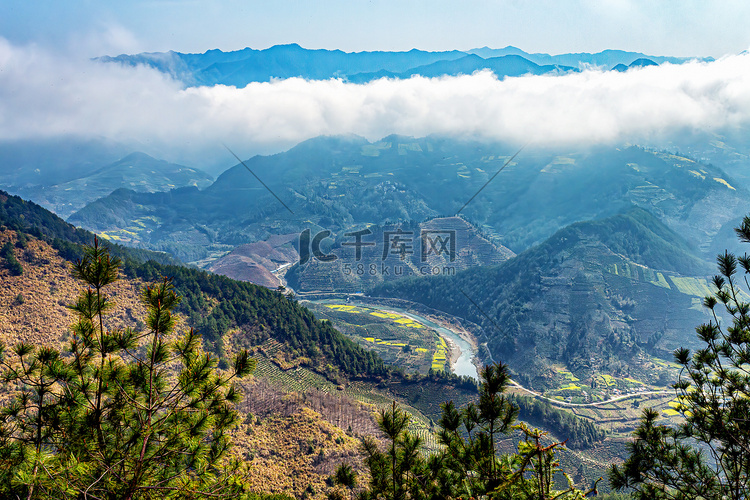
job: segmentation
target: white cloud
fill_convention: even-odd
[[[490,138],[522,143],[532,139],[537,144],[653,142],[681,132],[733,128],[750,123],[750,55],[729,56],[714,62],[649,67],[625,73],[594,71],[558,76],[530,76],[499,81],[488,71],[467,76],[430,79],[418,77],[403,81],[381,80],[360,86],[336,80],[312,81],[297,79],[251,84],[241,89],[226,86],[187,88],[152,69],[59,58],[34,46],[17,47],[0,38],[0,140],[69,134],[107,136],[174,160],[222,155],[221,142],[236,148],[241,155],[277,150],[318,135],[355,133],[374,140],[392,133],[421,136],[433,133]]]

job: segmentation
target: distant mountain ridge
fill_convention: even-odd
[[[154,158],[144,153],[134,152],[110,164],[104,165],[90,173],[81,172],[82,176],[65,182],[51,185],[40,185],[16,189],[19,195],[30,198],[61,216],[66,217],[97,199],[106,196],[116,189],[125,187],[140,192],[157,192],[187,186],[206,187],[214,181],[211,176],[200,170]]]
[[[538,65],[559,65],[579,67],[585,64],[613,69],[618,64],[629,66],[636,60],[646,58],[658,64],[666,63],[680,64],[696,58],[660,56],[648,55],[642,53],[610,49],[595,53],[568,53],[556,55],[551,55],[543,53],[528,53],[511,45],[501,49],[492,49],[485,47],[478,49],[472,49],[466,52],[478,55],[484,59],[508,55],[518,55]],[[708,61],[713,58],[699,58]]]
[[[276,78],[282,79],[296,77],[314,80],[337,78],[362,83],[385,77],[404,78],[418,74],[429,77],[470,73],[482,69],[490,70],[500,77],[528,74],[543,74],[556,71],[577,71],[586,66],[597,66],[609,70],[618,65],[628,66],[636,60],[646,59],[657,64],[668,63],[681,64],[692,58],[655,56],[618,50],[606,50],[595,54],[585,53],[551,55],[538,53],[532,54],[511,46],[500,49],[481,48],[464,51],[457,50],[433,52],[414,49],[400,52],[344,52],[340,50],[306,49],[296,44],[285,44],[261,50],[248,48],[229,52],[213,49],[201,54],[192,53],[168,52],[126,54],[96,58],[102,62],[115,62],[133,66],[146,65],[168,74],[189,86],[210,86],[220,84],[241,87],[253,82],[266,82]]]
[[[34,201],[64,218],[95,200],[106,195],[119,188],[128,188],[140,192],[157,192],[186,186],[207,187],[213,180],[212,176],[198,169],[158,159],[118,142],[99,137],[86,138],[75,136],[14,140],[0,140],[0,188]]]
[[[12,140],[0,140],[0,185],[7,187],[19,187],[39,185],[50,185],[62,183],[87,175],[104,165],[115,161],[133,151],[123,144],[104,138],[84,138],[69,136],[62,136],[55,138],[47,138]]]
[[[556,72],[562,73],[576,71],[575,67],[556,65],[538,65],[518,55],[509,55],[485,59],[477,55],[472,54],[456,60],[440,61],[410,69],[401,73],[394,73],[382,71],[375,73],[360,73],[352,75],[347,79],[356,83],[363,83],[384,77],[403,79],[418,75],[426,77],[457,76],[483,70],[490,70],[499,78],[511,76],[520,76],[528,74],[538,75]]]

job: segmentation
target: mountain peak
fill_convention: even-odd
[[[285,50],[304,51],[309,49],[305,49],[296,43],[291,43],[287,44],[278,44],[268,48],[267,51],[281,50]]]
[[[159,161],[151,156],[143,152],[137,151],[128,154],[116,163],[131,161],[139,161],[148,160]]]
[[[638,58],[629,65],[629,67],[638,67],[653,66],[657,66],[658,64],[652,60],[647,58]]]

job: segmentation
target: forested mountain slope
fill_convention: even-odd
[[[112,253],[124,259],[123,271],[129,276],[149,283],[166,275],[172,278],[176,289],[184,298],[178,310],[187,317],[187,324],[203,335],[207,348],[223,355],[223,337],[230,328],[239,328],[253,346],[271,338],[288,345],[294,357],[305,358],[308,365],[314,368],[330,363],[341,369],[347,376],[365,376],[384,375],[387,370],[377,357],[352,343],[329,325],[320,322],[306,309],[277,292],[247,283],[243,283],[195,269],[170,264],[170,259],[162,254],[131,249],[117,245],[110,245]],[[82,245],[92,242],[95,235],[72,226],[37,205],[14,196],[0,194],[0,226],[28,233],[49,242],[65,259],[72,260],[80,257]]]
[[[507,361],[521,381],[543,389],[556,381],[553,365],[563,365],[582,380],[591,380],[598,372],[656,383],[661,370],[650,360],[652,355],[669,359],[674,348],[694,342],[693,328],[706,318],[699,302],[710,290],[706,279],[711,268],[696,257],[694,251],[684,240],[642,209],[634,209],[600,221],[578,223],[561,230],[543,243],[524,252],[500,266],[468,269],[450,277],[442,276],[418,280],[410,279],[380,285],[371,290],[372,295],[410,299],[482,325],[485,358]]]

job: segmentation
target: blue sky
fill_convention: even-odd
[[[15,44],[31,43],[50,48],[84,52],[89,56],[126,52],[175,50],[185,52],[202,52],[211,48],[231,50],[247,47],[264,48],[275,44],[295,42],[307,48],[341,49],[346,51],[423,49],[428,50],[463,49],[485,46],[496,48],[513,45],[530,52],[597,52],[610,47],[656,55],[695,56],[718,56],[737,53],[750,47],[750,2],[743,0],[710,1],[684,0],[633,1],[627,0],[370,0],[322,0],[318,1],[270,0],[126,0],[3,0],[0,4],[0,36]]]

